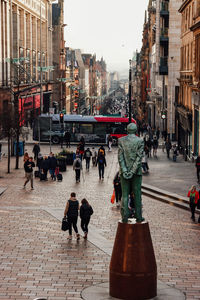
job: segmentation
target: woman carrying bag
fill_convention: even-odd
[[[72,191],[70,199],[67,201],[64,213],[64,217],[68,216],[67,217],[67,218],[69,225],[69,235],[68,239],[71,240],[72,238],[72,225],[76,235],[78,241],[80,238],[80,236],[78,232],[77,223],[78,217],[79,203],[77,199],[76,198],[76,194],[73,192]]]

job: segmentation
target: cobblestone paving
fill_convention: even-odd
[[[108,166],[105,173],[105,178],[104,182],[99,182],[97,169],[91,167],[90,171],[86,173],[84,164],[84,174],[80,184],[76,184],[71,165],[64,174],[64,182],[40,182],[37,178],[34,182],[35,190],[31,191],[29,186],[23,190],[24,174],[23,169],[13,171],[14,161],[12,161],[12,174],[5,174],[6,161],[5,157],[0,164],[1,169],[0,174],[3,178],[0,179],[0,186],[8,188],[0,197],[0,236],[1,240],[0,257],[0,299],[33,299],[40,296],[46,297],[50,300],[65,299],[80,299],[80,293],[82,289],[90,285],[108,281],[108,272],[110,257],[98,247],[88,241],[80,240],[67,241],[66,233],[60,231],[60,221],[47,212],[48,209],[58,211],[63,210],[70,193],[75,190],[80,201],[85,196],[95,209],[91,221],[91,229],[113,243],[118,220],[120,219],[119,209],[109,203],[112,191],[112,180],[117,168],[117,160],[116,149],[111,153],[107,153],[106,157]],[[158,272],[158,278],[162,281],[179,289],[186,293],[187,299],[200,299],[200,226],[192,223],[188,212],[143,196],[143,209],[145,218],[149,221],[157,262]],[[153,169],[157,169],[157,175],[162,166],[161,162],[152,162],[152,171],[149,176],[144,178],[146,183],[151,183]],[[49,151],[48,146],[42,146],[43,155]],[[187,179],[184,180],[186,186],[188,184]],[[53,147],[55,153],[57,147]],[[19,165],[22,167],[22,160]]]

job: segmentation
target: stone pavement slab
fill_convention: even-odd
[[[0,187],[0,197],[6,190],[6,188],[4,187]]]
[[[48,297],[48,300],[60,299],[65,300],[81,300],[81,291],[87,287],[108,281],[108,270],[110,259],[109,250],[114,241],[118,221],[120,217],[119,209],[110,203],[110,199],[113,189],[112,180],[118,168],[117,159],[117,148],[110,153],[106,153],[107,165],[104,181],[99,181],[97,168],[91,167],[90,171],[86,172],[84,162],[84,181],[82,176],[80,184],[76,184],[74,173],[71,166],[63,174],[63,182],[54,182],[50,180],[44,182],[34,179],[34,191],[30,191],[30,185],[23,189],[24,178],[23,163],[21,157],[19,170],[14,170],[14,160],[11,161],[11,174],[6,174],[6,168],[1,170],[4,177],[0,179],[2,188],[7,186],[7,190],[0,197],[0,241],[1,245],[0,252],[0,299],[33,299],[40,296]],[[199,279],[200,275],[200,242],[199,238],[200,226],[191,222],[189,212],[143,196],[143,212],[145,219],[149,222],[158,268],[158,279],[170,286],[180,290],[186,294],[187,300],[199,299],[200,291]],[[89,227],[88,241],[81,239],[78,243],[74,237],[72,241],[67,241],[67,234],[60,230],[62,216],[67,199],[72,191],[77,192],[77,197],[79,201],[85,197],[89,200],[94,210]],[[150,185],[157,182],[160,173],[169,191],[172,181],[172,193],[179,193],[175,188],[179,185],[168,178],[170,168],[161,152],[159,161],[153,158],[150,161],[150,174],[143,178]],[[190,183],[187,177],[182,176],[181,187],[187,188]],[[42,154],[49,153],[49,147],[42,145]],[[6,159],[2,158],[0,167],[6,166]],[[177,177],[185,169],[184,164],[182,169],[177,171]],[[162,169],[163,165],[166,169],[166,178]],[[55,146],[52,151],[57,152],[59,147]],[[160,179],[158,188],[162,188]],[[95,239],[99,242],[97,246]],[[29,148],[30,153],[33,148]]]
[[[109,282],[105,282],[107,283],[102,283],[97,285],[86,288],[82,291],[81,295],[83,299],[84,300],[120,300],[117,298],[111,297],[109,294]],[[157,286],[157,296],[153,298],[150,299],[155,300],[185,300],[185,295],[180,291],[165,284],[164,284],[160,281],[158,281]]]

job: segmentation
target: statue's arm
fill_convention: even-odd
[[[124,150],[122,146],[120,141],[118,141],[118,159],[119,163],[122,173],[127,172],[127,169],[124,157]]]
[[[143,155],[144,147],[144,143],[142,140],[137,144],[139,144],[138,146],[136,159],[134,163],[133,164],[131,171],[134,174],[138,173],[137,172],[138,167],[141,163],[141,162]]]

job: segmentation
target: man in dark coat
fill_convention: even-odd
[[[70,149],[70,145],[71,135],[69,131],[66,131],[64,136],[66,144],[67,149],[69,147]]]
[[[55,170],[57,166],[57,160],[52,152],[51,151],[49,158],[49,170],[52,180],[56,180],[55,171]]]
[[[35,143],[32,151],[34,154],[34,160],[36,160],[40,151],[40,147],[38,143]]]

